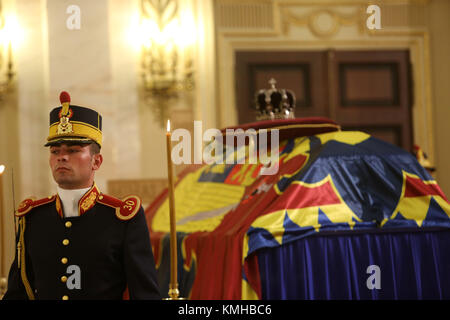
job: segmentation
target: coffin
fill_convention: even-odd
[[[274,174],[264,175],[265,165],[259,163],[216,163],[190,166],[178,176],[175,189],[178,253],[178,280],[181,296],[194,299],[450,299],[450,204],[437,183],[409,152],[359,131],[342,131],[336,123],[323,117],[260,122],[227,129],[254,129],[259,134],[266,129],[279,130],[279,144],[278,171]],[[168,198],[166,189],[145,209],[162,293],[167,295],[170,271]],[[247,158],[250,143],[243,147]]]

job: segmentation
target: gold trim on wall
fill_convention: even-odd
[[[299,16],[283,6],[281,9],[282,25],[282,31],[284,35],[287,35],[291,26],[307,26],[313,35],[319,38],[328,38],[334,36],[342,26],[349,26],[356,25],[361,32],[364,27],[363,7],[356,8],[355,12],[351,14],[344,14],[337,11],[326,8],[324,9],[315,9],[310,12]],[[331,29],[321,29],[319,21],[320,16],[328,16],[332,23]]]

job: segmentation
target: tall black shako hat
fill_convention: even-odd
[[[80,143],[89,143],[96,142],[101,148],[102,142],[102,117],[99,113],[92,109],[74,105],[70,105],[70,96],[66,91],[61,91],[60,98],[61,106],[53,109],[50,113],[50,123],[48,141],[44,146],[49,146],[65,142]]]

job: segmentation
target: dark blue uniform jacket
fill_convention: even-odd
[[[146,219],[139,198],[133,196],[120,200],[100,193],[95,185],[79,200],[79,217],[63,218],[61,202],[57,195],[36,201],[29,199],[23,201],[19,207],[17,215],[20,220],[17,240],[20,244],[20,235],[23,230],[23,239],[10,270],[8,280],[8,289],[3,299],[98,299],[122,299],[126,290],[130,299],[161,299],[156,276],[155,266]]]

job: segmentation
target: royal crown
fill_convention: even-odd
[[[276,80],[272,78],[268,81],[271,87],[270,89],[262,89],[258,91],[255,95],[255,108],[258,112],[257,116],[257,120],[291,119],[295,118],[294,114],[295,104],[295,97],[294,93],[290,90],[284,89],[277,89],[275,86]]]

